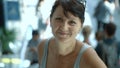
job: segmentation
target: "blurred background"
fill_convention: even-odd
[[[52,37],[51,29],[49,25],[49,15],[51,11],[51,8],[55,0],[43,0],[38,6],[38,0],[0,0],[0,68],[29,68],[30,64],[30,62],[29,60],[25,58],[25,54],[27,47],[28,42],[32,37],[32,30],[39,30],[40,34],[40,39],[46,39]],[[93,16],[94,14],[95,8],[100,0],[93,0],[95,1],[90,0],[86,0],[86,6],[85,19],[84,26],[87,25],[89,25],[90,26],[92,31],[91,32],[90,39],[89,37],[92,46],[94,47],[95,49],[97,42],[95,38],[95,33],[97,30],[97,25],[96,20]],[[115,22],[117,25],[117,30],[116,35],[115,35],[118,40],[120,40],[120,36],[119,38],[120,32],[120,23],[117,23],[119,22],[115,20]],[[80,32],[76,38],[79,40],[83,41],[83,36]],[[116,19],[120,18],[120,14],[118,18],[117,16]],[[41,26],[41,23],[45,25],[43,26]],[[120,13],[119,11],[118,13]],[[33,68],[35,68],[34,66]],[[44,30],[41,30],[42,29]]]

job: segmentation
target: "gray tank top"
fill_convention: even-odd
[[[80,68],[79,65],[80,67],[79,63],[80,65],[80,60],[82,55],[87,49],[91,47],[91,46],[85,43],[84,44],[79,52],[79,53],[75,62],[74,67],[75,68]],[[39,68],[46,68],[47,57],[48,49],[49,40],[47,40],[44,47],[44,51],[43,56],[41,61],[41,65],[40,63]]]

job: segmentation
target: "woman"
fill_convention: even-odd
[[[49,39],[50,40],[45,40],[41,42],[38,48],[39,58],[40,68],[106,68],[105,64],[103,63],[94,50],[93,48],[88,45],[81,42],[75,39],[76,35],[80,32],[84,21],[84,17],[85,7],[83,3],[83,1],[75,0],[56,0],[56,1],[52,9],[52,11],[50,15],[50,24],[52,28],[52,30],[54,37]]]

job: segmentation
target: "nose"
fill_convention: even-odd
[[[60,26],[61,30],[65,31],[68,30],[68,26],[69,27],[67,23],[68,22],[65,22],[61,23],[61,28]]]

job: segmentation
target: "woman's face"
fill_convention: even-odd
[[[67,15],[68,13],[68,17],[65,16],[63,12],[63,10],[61,6],[58,6],[52,16],[50,20],[51,23],[52,31],[56,39],[60,41],[72,40],[75,39],[76,35],[78,34],[81,29],[82,24],[81,23],[81,19],[80,21],[79,17],[75,17],[75,16],[68,12]]]

